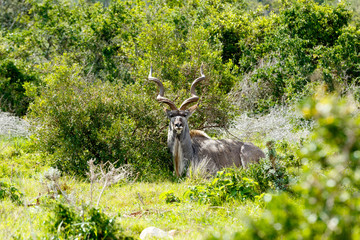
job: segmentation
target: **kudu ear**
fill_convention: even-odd
[[[194,113],[198,106],[198,104],[194,105],[186,110],[190,112],[189,113],[187,117],[189,117]]]
[[[172,118],[170,117],[171,111],[172,110],[170,110],[165,107],[163,109],[166,114],[168,118]]]

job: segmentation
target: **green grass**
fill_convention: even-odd
[[[46,159],[43,155],[33,150],[29,140],[25,138],[19,137],[6,137],[0,136],[0,179],[6,177],[12,178],[25,176],[28,177],[35,176],[46,168],[44,160]]]
[[[259,203],[248,201],[243,202],[237,201],[229,202],[219,207],[201,204],[189,201],[184,195],[190,185],[195,185],[195,181],[186,180],[179,182],[167,182],[147,183],[143,182],[127,183],[118,183],[107,188],[101,198],[99,206],[109,217],[116,217],[117,222],[128,236],[138,237],[144,228],[154,226],[166,231],[177,230],[174,239],[203,239],[210,236],[221,236],[225,238],[242,229],[247,216],[257,217],[263,212]],[[24,194],[24,203],[32,206],[17,205],[8,199],[0,201],[0,239],[35,239],[47,237],[46,230],[43,223],[48,219],[49,212],[45,206],[45,199],[52,196],[48,189],[48,182],[41,176],[49,167],[44,164],[44,156],[30,150],[27,140],[19,138],[6,139],[2,138],[0,142],[0,180],[11,184]],[[100,183],[93,184],[93,199],[91,204],[90,190],[91,185],[88,181],[63,174],[59,181],[60,186],[75,206],[79,207],[84,204],[95,205],[102,187]],[[168,204],[160,195],[168,191],[172,191],[176,197],[180,198],[181,202]],[[41,204],[36,205],[38,196]]]

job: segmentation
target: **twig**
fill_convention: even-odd
[[[98,198],[98,200],[96,206],[97,208],[100,202],[100,200],[104,191],[105,191],[105,187],[106,188],[108,183],[108,179],[106,178],[101,192]]]
[[[137,194],[139,199],[141,203],[145,206],[145,205],[139,192]]]

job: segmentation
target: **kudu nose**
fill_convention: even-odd
[[[182,128],[182,123],[175,123],[175,127],[178,128]]]

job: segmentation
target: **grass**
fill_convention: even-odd
[[[131,183],[119,182],[107,188],[101,198],[99,206],[109,217],[116,217],[116,220],[123,229],[126,235],[138,237],[144,228],[154,226],[166,231],[177,230],[174,239],[203,239],[209,236],[221,236],[225,238],[230,237],[233,233],[242,229],[247,215],[256,217],[263,211],[258,203],[249,201],[245,202],[233,201],[218,207],[191,202],[184,196],[189,186],[195,184],[194,180],[186,180],[178,182],[163,182],[151,183],[139,182]],[[7,199],[0,200],[0,239],[35,239],[47,237],[43,222],[47,220],[49,214],[43,204],[43,196],[49,196],[49,183],[44,179],[43,174],[49,167],[44,164],[44,156],[29,150],[26,138],[0,138],[0,181],[10,183],[24,194],[24,205],[19,206]],[[74,205],[79,207],[83,204],[90,204],[90,193],[91,185],[88,181],[63,174],[58,183]],[[180,198],[181,203],[167,203],[159,196],[166,191],[172,191],[176,197]],[[93,186],[93,200],[92,205],[94,205],[102,189],[102,184],[98,183]],[[40,204],[36,206],[37,198],[41,199]],[[29,204],[32,206],[24,206]]]
[[[27,138],[21,137],[8,137],[0,136],[0,178],[7,177],[26,176],[28,177],[33,176],[39,173],[44,170],[45,165],[44,160],[44,156],[34,151],[28,146],[29,142]]]

